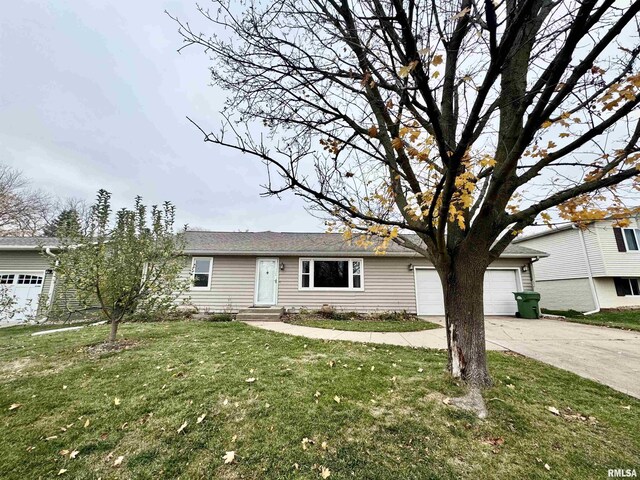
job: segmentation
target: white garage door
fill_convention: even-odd
[[[484,307],[486,315],[514,315],[517,309],[517,304],[512,292],[520,290],[517,270],[504,270],[490,269],[485,273],[484,286]],[[437,272],[433,269],[415,269],[417,309],[419,315],[444,315],[444,302],[441,284]]]
[[[3,291],[0,294],[2,298],[2,305],[0,308],[0,323],[4,324],[11,323],[20,323],[30,318],[37,312],[40,295],[42,291],[44,280],[44,274],[31,272],[0,272],[0,287]]]

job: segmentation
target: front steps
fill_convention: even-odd
[[[279,322],[281,315],[285,312],[283,307],[272,306],[270,307],[252,307],[239,311],[236,317],[236,321],[245,321],[249,322],[253,321],[268,322]]]

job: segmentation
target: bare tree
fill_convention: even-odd
[[[200,128],[205,140],[252,155],[268,165],[267,194],[277,195],[290,190],[308,200],[314,211],[323,212],[331,226],[350,235],[355,232],[382,238],[382,249],[391,239],[425,256],[437,269],[444,289],[450,372],[473,386],[472,392],[491,383],[486,361],[483,306],[483,278],[487,268],[522,230],[537,221],[550,222],[551,216],[578,221],[631,213],[627,196],[638,189],[640,76],[637,70],[639,1],[589,0],[440,0],[294,0],[238,2],[214,0],[211,10],[199,7],[200,16],[215,32],[211,35],[176,18],[185,46],[200,45],[212,59],[211,79],[229,93],[219,133]],[[405,232],[415,232],[421,240],[415,243]]]
[[[43,192],[32,188],[29,182],[24,176],[21,171],[5,165],[0,165],[0,236],[34,236],[39,234],[51,210],[51,198]]]

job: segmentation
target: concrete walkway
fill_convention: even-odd
[[[486,317],[487,350],[509,350],[569,371],[604,384],[640,399],[640,332],[633,332],[610,328],[592,326],[548,319],[529,320],[506,317]],[[300,326],[276,322],[249,322],[253,326],[287,334],[318,339],[352,341],[415,347],[442,349],[446,348],[446,338],[444,328],[414,332],[353,332]],[[430,321],[443,324],[443,318],[428,317]]]

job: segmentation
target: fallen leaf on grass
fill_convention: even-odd
[[[321,395],[322,394],[318,391],[316,391],[314,395],[315,398],[319,398]]]
[[[420,373],[421,373],[425,370],[423,368],[419,368],[418,371]]]
[[[547,409],[549,411],[553,414],[557,416],[561,415],[560,414],[560,412],[556,407],[550,406],[548,406]]]
[[[252,378],[254,377],[250,378],[249,378],[245,380],[247,384],[248,383],[254,383],[256,380],[256,378]]]
[[[85,428],[89,427],[90,423],[90,421],[91,420],[87,419],[84,424],[84,428]]]
[[[186,427],[188,423],[186,420],[179,428],[177,431],[177,433],[182,433]]]
[[[223,457],[225,465],[226,464],[232,463],[235,459],[235,451],[227,451],[225,455]]]
[[[231,437],[231,442],[234,443],[235,443],[237,439],[237,435],[233,435],[232,439]]]
[[[76,450],[74,450],[69,454],[69,458],[71,459],[75,459],[80,452]]]
[[[46,436],[45,441],[48,441],[53,440],[58,438],[57,434],[52,436],[47,437]]]
[[[323,441],[321,445],[321,447],[323,450],[327,450],[328,446],[327,442],[325,441]]]
[[[63,474],[69,470],[66,469],[60,469],[60,470],[57,475],[59,476]]]
[[[327,479],[330,475],[331,473],[329,469],[325,467],[321,467],[321,476],[323,479]]]
[[[341,398],[340,397],[336,395],[337,396],[333,396],[335,397],[333,398],[336,403],[340,403],[341,402]]]
[[[621,408],[629,410],[631,409],[631,405],[625,405],[627,406],[622,406]]]
[[[507,384],[507,386],[506,384],[507,388],[514,390],[515,388],[516,387],[512,384]]]
[[[20,408],[22,405],[23,404],[15,403],[13,404],[9,407],[10,412],[12,410],[14,410]]]
[[[120,399],[116,397],[115,399],[114,397],[114,405],[120,405],[121,401]]]
[[[60,455],[65,456],[69,454],[69,450],[68,450],[64,449],[66,450],[61,450],[59,453]]]
[[[203,414],[197,418],[197,422],[196,422],[197,424],[202,423],[202,422],[205,418],[207,414],[205,413]]]
[[[549,471],[551,470],[551,467],[549,466],[550,465],[545,463],[544,468]]]
[[[114,461],[113,466],[116,467],[117,467],[121,465],[124,459],[124,456],[120,456]]]

